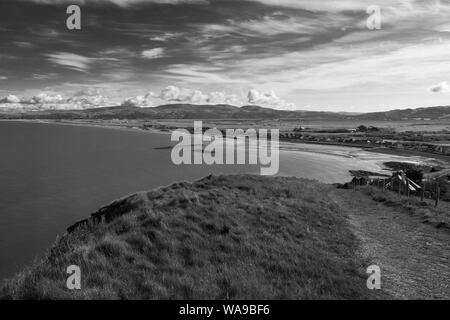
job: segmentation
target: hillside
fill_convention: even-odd
[[[235,106],[227,105],[201,105],[179,104],[170,104],[156,107],[144,108],[124,106],[78,110],[53,110],[26,112],[16,112],[12,111],[0,113],[0,119],[105,119],[199,119],[278,119],[307,118],[309,119],[320,120],[332,118],[337,119],[344,119],[345,115],[328,112],[300,111],[282,111],[256,106],[245,106],[240,108]]]
[[[429,119],[433,120],[446,119],[450,119],[450,106],[440,106],[438,107],[420,108],[414,109],[392,110],[393,111],[371,113],[358,115],[359,116],[354,117],[359,120],[383,120],[398,121],[402,120]]]
[[[367,290],[365,270],[368,264],[356,255],[358,243],[341,211],[326,195],[333,187],[307,180],[281,177],[274,178],[247,176],[210,176],[193,183],[176,183],[170,186],[136,194],[114,202],[95,213],[89,219],[70,226],[68,233],[59,239],[43,260],[6,282],[0,290],[0,297],[4,299],[138,299],[362,299],[377,298],[372,291]],[[69,291],[66,287],[66,267],[73,264],[80,266],[82,274],[82,291]]]
[[[442,119],[450,119],[450,106],[397,110],[382,112],[360,114],[314,111],[283,111],[255,106],[247,106],[239,107],[228,105],[201,105],[179,104],[170,104],[156,107],[144,108],[124,106],[78,110],[61,110],[27,111],[28,112],[11,110],[5,111],[0,111],[0,119],[116,119],[195,119],[199,120],[214,119],[287,119],[291,120],[295,119],[304,120],[356,120],[393,121],[423,119],[437,120]]]

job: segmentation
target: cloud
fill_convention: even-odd
[[[23,0],[25,1],[43,4],[57,5],[64,4],[79,4],[84,5],[90,3],[110,3],[114,4],[118,6],[125,7],[132,5],[145,3],[164,4],[171,4],[171,5],[187,3],[188,4],[207,4],[210,2],[207,0],[88,0],[29,0]]]
[[[270,36],[283,34],[294,33],[302,33],[306,34],[319,32],[324,30],[325,26],[321,24],[319,20],[308,19],[304,18],[296,18],[292,17],[286,18],[282,18],[266,16],[261,19],[257,20],[250,20],[238,23],[236,26],[237,30],[243,30],[248,31],[255,34],[265,34]]]
[[[241,103],[237,96],[233,94],[227,94],[223,92],[215,92],[203,93],[202,91],[183,88],[171,85],[167,87],[162,90],[158,97],[159,98],[165,101],[172,102],[176,102],[192,104],[220,104],[241,105]]]
[[[283,54],[268,56],[245,58],[239,60],[226,62],[227,70],[222,75],[231,79],[239,79],[252,87],[264,88],[267,92],[272,88],[278,93],[291,96],[292,93],[302,94],[313,91],[322,95],[324,91],[339,90],[349,88],[361,92],[364,85],[377,85],[399,88],[399,81],[409,84],[421,84],[421,88],[432,79],[441,78],[450,72],[450,65],[445,63],[447,54],[450,49],[450,42],[441,43],[434,41],[427,41],[417,45],[406,45],[394,42],[384,42],[382,46],[377,42],[368,43],[363,46],[348,46],[339,44],[331,45],[330,44],[317,46],[300,52],[290,52]],[[217,63],[218,68],[225,64]]]
[[[43,54],[47,56],[49,61],[57,65],[60,65],[70,69],[82,72],[88,72],[92,64],[96,62],[107,62],[105,61],[114,62],[118,62],[120,59],[109,57],[101,57],[97,58],[93,57],[88,57],[72,53],[64,52],[58,52],[50,54]]]
[[[450,24],[446,23],[445,24],[439,25],[435,27],[435,31],[449,33],[450,31]]]
[[[383,8],[394,8],[398,9],[400,8],[417,11],[423,8],[431,9],[446,6],[439,0],[424,1],[410,0],[379,0],[375,2],[372,0],[323,0],[319,1],[301,0],[248,0],[251,1],[256,2],[271,6],[279,6],[296,9],[302,9],[317,12],[331,12],[354,11],[364,11],[371,5],[376,4]]]
[[[190,83],[201,84],[210,83],[221,84],[242,83],[242,77],[234,77],[232,78],[228,76],[223,74],[227,67],[230,67],[230,65],[222,66],[207,64],[209,65],[203,64],[199,65],[191,64],[176,64],[168,66],[164,72],[168,74],[163,77],[180,80],[181,79],[185,81]]]
[[[8,43],[4,46],[25,64],[15,71],[13,63],[4,66],[0,73],[15,76],[9,85],[15,94],[25,85],[33,86],[35,91],[46,86],[55,86],[55,82],[45,76],[58,71],[58,84],[81,83],[87,86],[102,83],[121,90],[109,89],[105,91],[80,96],[95,103],[105,96],[115,100],[118,106],[127,96],[130,104],[142,105],[139,95],[147,90],[148,82],[159,89],[169,84],[176,84],[179,88],[170,92],[174,97],[164,101],[195,103],[218,103],[230,101],[228,93],[235,93],[244,99],[249,88],[257,88],[259,95],[253,95],[253,100],[274,108],[291,108],[291,103],[281,103],[277,95],[288,101],[313,106],[318,109],[345,108],[350,104],[360,105],[364,108],[385,104],[395,107],[410,104],[433,104],[445,101],[446,95],[440,94],[430,95],[426,90],[429,86],[445,79],[450,69],[446,58],[450,49],[449,1],[393,0],[319,0],[211,0],[209,7],[179,7],[172,4],[185,3],[206,3],[206,1],[104,0],[33,0],[41,3],[98,5],[87,18],[86,25],[96,28],[96,32],[65,34],[54,25],[53,9],[45,10],[44,19],[33,28],[20,34],[14,33],[16,22],[7,20]],[[382,30],[370,31],[365,27],[367,6],[378,3],[382,10]],[[113,9],[115,18],[101,12],[101,6],[108,3],[121,6]],[[170,3],[170,6],[131,7],[146,3]],[[75,91],[54,91],[49,87],[45,88],[69,97]],[[434,86],[433,92],[446,92],[446,86]],[[33,78],[43,81],[23,81],[34,72]],[[65,72],[59,68],[74,70],[79,72]],[[24,5],[25,11],[36,7]],[[171,59],[151,60],[167,56]],[[103,63],[107,58],[115,63]],[[25,48],[35,44],[32,50]]]
[[[34,46],[31,42],[23,41],[15,41],[14,43],[17,47],[22,48],[32,48]]]
[[[231,94],[227,94],[223,92],[209,92],[207,102],[210,104],[226,104],[238,106],[242,105],[242,103],[238,97],[236,96],[238,95]]]
[[[270,6],[279,6],[291,9],[298,9],[305,10],[317,13],[327,13],[331,14],[335,17],[342,16],[349,12],[360,13],[364,14],[369,6],[373,5],[377,5],[381,8],[383,24],[396,24],[395,28],[402,24],[399,22],[412,21],[417,26],[416,22],[421,23],[425,21],[434,21],[433,16],[444,16],[448,15],[450,8],[448,1],[434,0],[425,1],[417,0],[379,0],[375,2],[372,0],[323,0],[319,1],[303,0],[248,0]],[[366,24],[365,18],[361,23],[360,27]],[[334,17],[329,17],[332,18],[324,23],[331,23]]]
[[[142,57],[148,59],[155,59],[160,58],[164,56],[165,50],[164,48],[153,48],[155,49],[151,49],[143,51],[141,54]]]
[[[428,90],[433,93],[446,93],[450,92],[450,85],[446,82],[442,82],[429,88]]]
[[[37,110],[77,110],[97,107],[104,107],[114,105],[109,100],[109,99],[100,95],[92,95],[96,92],[92,91],[87,95],[83,95],[77,94],[68,99],[64,98],[60,94],[42,93],[37,94],[29,98],[20,98],[14,95],[10,95],[0,100],[0,106],[10,108],[8,109]]]
[[[21,101],[21,99],[14,95],[8,95],[8,96],[0,100],[0,103],[20,103]]]
[[[87,87],[79,90],[74,94],[74,97],[91,96],[97,96],[101,95],[101,91],[99,88],[91,87]]]
[[[176,86],[168,86],[162,90],[159,96],[162,99],[168,101],[174,101],[181,102],[190,101],[192,96],[195,94],[194,91],[190,90],[191,89],[180,88]]]
[[[257,105],[274,109],[279,110],[295,110],[295,104],[289,103],[282,99],[277,96],[273,91],[266,93],[261,92],[255,89],[251,89],[248,94],[248,102],[253,105]]]
[[[114,105],[109,101],[109,99],[101,95],[85,95],[83,96],[75,96],[71,98],[66,101],[66,104],[70,105],[69,109],[83,109],[96,108],[110,106]]]
[[[65,101],[61,95],[57,94],[58,95],[53,95],[45,93],[41,93],[39,94],[34,96],[29,99],[22,100],[23,103],[34,104],[57,104],[62,103]]]
[[[244,20],[228,20],[226,24],[207,24],[202,27],[201,31],[211,37],[218,37],[223,36],[227,37],[232,33],[239,34],[250,37],[255,36],[275,36],[287,34],[309,35],[323,33],[333,28],[339,28],[355,22],[354,18],[347,17],[343,15],[333,15],[323,14],[319,16],[294,16],[278,13],[274,13],[270,15],[265,15],[256,19]]]
[[[115,105],[108,98],[103,96],[101,90],[95,87],[86,87],[77,91],[71,98],[67,100],[67,103],[73,105],[74,109],[86,109],[90,108],[110,106]]]
[[[152,92],[151,92],[143,96],[137,96],[132,98],[128,98],[124,100],[121,104],[121,106],[126,107],[149,107],[153,106],[153,103],[151,99],[154,96]]]
[[[55,64],[63,66],[76,71],[85,72],[88,70],[90,64],[94,62],[95,59],[87,57],[72,53],[62,52],[57,52],[59,53],[47,54],[48,60]]]
[[[33,73],[31,78],[35,80],[52,80],[57,78],[59,76],[55,73],[43,74],[39,74]]]
[[[167,32],[162,34],[156,35],[149,37],[149,40],[153,41],[162,42],[166,42],[170,40],[174,39],[183,35],[183,33],[179,33]]]

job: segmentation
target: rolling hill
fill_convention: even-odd
[[[230,105],[202,105],[180,104],[171,104],[154,107],[142,108],[137,107],[123,106],[100,108],[81,110],[68,110],[22,111],[10,111],[0,112],[0,119],[92,119],[195,119],[199,120],[214,119],[265,119],[332,120],[336,121],[341,120],[366,120],[389,121],[412,120],[422,120],[426,119],[433,120],[443,120],[450,119],[450,106],[446,106],[412,109],[395,110],[384,112],[380,112],[360,114],[355,114],[319,111],[289,111],[277,110],[255,106],[248,106],[238,107]]]
[[[409,120],[419,120],[428,119],[432,120],[447,119],[450,121],[450,106],[438,106],[434,107],[411,109],[393,110],[391,111],[362,114],[355,117],[359,120],[388,120],[392,121]]]

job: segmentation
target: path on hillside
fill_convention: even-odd
[[[364,194],[350,190],[336,189],[329,195],[339,207],[347,214],[353,230],[361,242],[359,253],[371,263],[378,265],[381,269],[381,275],[382,289],[397,299],[450,299],[450,236],[446,233],[431,226],[423,224],[405,213],[376,202]]]

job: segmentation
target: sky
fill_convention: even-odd
[[[0,0],[0,98],[5,97],[2,105],[39,104],[45,103],[77,107],[112,105],[155,106],[165,103],[225,104],[241,105],[254,104],[277,109],[369,112],[450,104],[450,1],[436,0],[183,0]],[[81,30],[69,30],[66,25],[68,5],[77,4],[81,10]],[[367,9],[375,4],[380,8],[380,29],[368,29],[367,22],[374,12]]]

